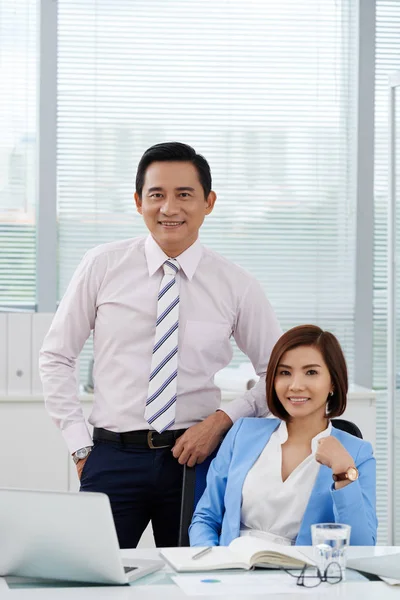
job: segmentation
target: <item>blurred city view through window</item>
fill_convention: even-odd
[[[37,0],[24,0],[20,1],[0,0],[0,307],[6,308],[35,309],[35,282],[36,260],[35,244],[36,202],[36,149],[37,129],[36,116]]]
[[[152,144],[172,139],[190,143],[209,160],[218,199],[214,213],[206,220],[201,237],[203,242],[253,273],[260,280],[285,329],[300,322],[315,322],[336,332],[344,346],[351,369],[353,360],[354,314],[355,201],[353,169],[354,135],[354,2],[330,0],[312,0],[305,4],[290,0],[244,3],[239,0],[173,0],[167,3],[160,0],[58,0],[58,145],[57,149],[58,257],[59,299],[85,251],[99,243],[146,234],[141,217],[135,212],[133,199],[136,164],[144,150]],[[0,307],[35,308],[36,141],[38,137],[36,120],[37,0],[0,0],[0,44],[1,70],[0,123]],[[91,353],[90,342],[82,356],[84,373]],[[235,351],[235,361],[243,360]]]
[[[343,343],[352,368],[354,319],[355,195],[353,178],[354,122],[354,3],[346,1],[312,0],[303,4],[293,0],[254,1],[186,0],[86,1],[59,0],[58,151],[59,289],[60,298],[85,250],[101,243],[146,233],[141,217],[135,212],[133,199],[135,168],[144,149],[160,141],[177,140],[189,143],[206,156],[212,168],[214,189],[219,197],[215,209],[202,228],[201,241],[252,272],[261,281],[285,328],[300,322],[317,322],[336,332]]]

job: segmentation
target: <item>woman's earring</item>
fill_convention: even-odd
[[[335,394],[334,393],[333,391],[330,391],[329,394],[331,397]]]

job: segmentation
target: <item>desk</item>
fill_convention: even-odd
[[[167,564],[163,570],[148,576],[128,586],[57,588],[41,588],[9,589],[5,584],[4,580],[0,580],[0,600],[171,600],[178,600],[195,596],[186,596],[181,589],[172,582],[169,575],[175,572]],[[288,594],[272,594],[254,595],[250,594],[230,596],[230,600],[245,600],[258,598],[268,600],[295,600],[313,597],[317,600],[328,598],[334,598],[342,600],[384,600],[388,598],[400,598],[400,587],[390,586],[383,582],[355,581],[348,581],[336,585],[322,584],[313,591],[298,588]],[[385,547],[366,548],[362,547],[349,547],[349,556],[365,556],[378,555],[399,552],[399,548]],[[143,549],[141,550],[122,550],[122,556],[132,558],[155,558],[158,554],[156,549]],[[216,596],[211,594],[207,596],[196,596],[200,600],[221,600],[222,596]],[[268,585],[268,574],[266,570],[263,574]],[[302,549],[307,553],[311,551],[310,547]]]

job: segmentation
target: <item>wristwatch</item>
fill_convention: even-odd
[[[72,456],[74,463],[76,464],[81,460],[87,458],[92,450],[92,446],[87,446],[89,447],[84,447],[77,450]]]
[[[352,482],[357,480],[359,476],[359,473],[357,468],[353,466],[351,466],[345,472],[336,474],[333,474],[332,477],[335,482],[347,480]]]

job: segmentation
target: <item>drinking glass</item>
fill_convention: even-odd
[[[337,523],[320,523],[311,525],[312,540],[312,544],[314,548],[314,556],[317,566],[322,573],[325,571],[332,562],[340,567],[342,579],[345,579],[347,546],[349,545],[350,539],[351,526]]]

